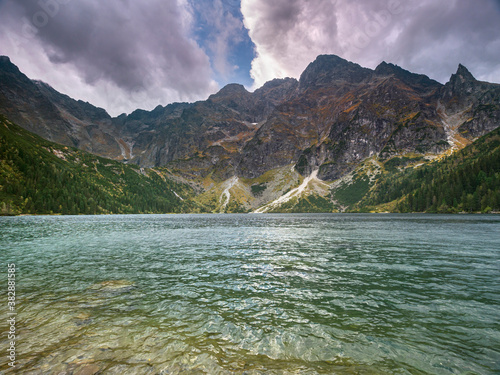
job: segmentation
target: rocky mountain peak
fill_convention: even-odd
[[[387,76],[394,75],[400,77],[418,76],[418,75],[404,69],[397,65],[383,61],[383,62],[378,65],[375,70],[375,73],[380,76]]]
[[[477,81],[467,68],[461,64],[459,64],[458,68],[456,73],[451,75],[450,81],[445,85],[450,89],[454,91],[463,91],[465,90],[470,91],[471,88],[476,85]]]
[[[17,71],[19,71],[17,67],[13,64],[8,56],[6,56],[0,55],[0,66],[1,70],[10,70],[14,69]]]
[[[232,83],[225,86],[215,94],[211,95],[209,98],[211,99],[222,98],[234,95],[246,95],[250,94],[245,88],[243,85],[234,83]]]
[[[3,68],[4,65],[12,64],[9,57],[1,55],[0,56],[0,64]]]
[[[0,83],[11,81],[15,82],[16,80],[25,84],[31,81],[20,71],[16,65],[12,63],[9,57],[5,56],[0,56]]]
[[[469,104],[470,100],[475,96],[476,91],[481,90],[482,82],[477,81],[467,68],[460,63],[456,73],[452,75],[449,81],[445,86],[444,99],[450,101],[454,101],[453,106],[458,108]]]
[[[436,88],[442,85],[438,82],[431,79],[427,76],[422,74],[416,74],[404,69],[397,65],[383,61],[383,62],[376,67],[375,72],[376,76],[393,76],[397,78],[407,85],[411,86],[420,91],[425,91]]]
[[[466,67],[461,64],[459,64],[458,69],[455,75],[453,75],[457,78],[459,78],[463,81],[476,81],[475,77],[474,77]]]
[[[397,68],[400,68],[398,66],[391,63],[388,63],[384,61],[383,61],[376,67],[375,71],[379,74],[381,75],[384,74],[393,74]]]
[[[372,70],[364,68],[357,64],[350,62],[335,55],[319,55],[316,60],[309,64],[300,77],[299,84],[301,90],[304,90],[310,87],[319,87],[328,85],[337,82],[359,83],[372,75]]]

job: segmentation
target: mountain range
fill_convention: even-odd
[[[217,212],[252,211],[260,212],[287,211],[332,211],[349,209],[350,204],[339,198],[347,186],[363,186],[364,195],[373,190],[379,178],[392,169],[397,172],[435,162],[455,153],[500,126],[500,85],[478,81],[462,64],[445,85],[423,75],[412,73],[392,64],[383,62],[372,71],[334,55],[320,55],[304,71],[298,80],[290,78],[272,80],[253,92],[248,91],[240,84],[229,84],[206,100],[193,103],[176,103],[157,107],[151,111],[139,110],[113,118],[104,110],[82,101],[77,101],[57,91],[44,82],[28,79],[6,56],[0,57],[0,113],[13,123],[52,142],[144,169],[163,169],[177,183],[189,185],[196,194],[191,197],[198,207]]]

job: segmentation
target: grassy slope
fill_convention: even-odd
[[[189,197],[195,194],[188,185],[177,183],[166,178],[166,173],[158,170],[140,170],[138,166],[129,165],[99,157],[79,150],[66,147],[50,142],[19,127],[0,116],[0,214],[93,214],[116,213],[161,213],[198,211],[201,207],[191,202]],[[175,195],[174,191],[185,199],[182,200]]]

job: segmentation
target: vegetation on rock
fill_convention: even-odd
[[[471,145],[452,155],[441,160],[414,168],[409,168],[396,172],[388,172],[381,176],[374,188],[355,205],[351,209],[355,211],[373,211],[378,206],[394,202],[394,212],[428,212],[437,213],[482,212],[500,211],[500,128],[497,129],[479,139]],[[392,167],[388,170],[393,171]]]

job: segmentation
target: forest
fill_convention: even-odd
[[[201,209],[188,199],[194,192],[190,186],[169,179],[166,171],[140,168],[134,165],[130,165],[98,157],[82,151],[52,143],[23,129],[0,116],[0,213],[4,215],[29,214],[109,214],[195,212]]]

